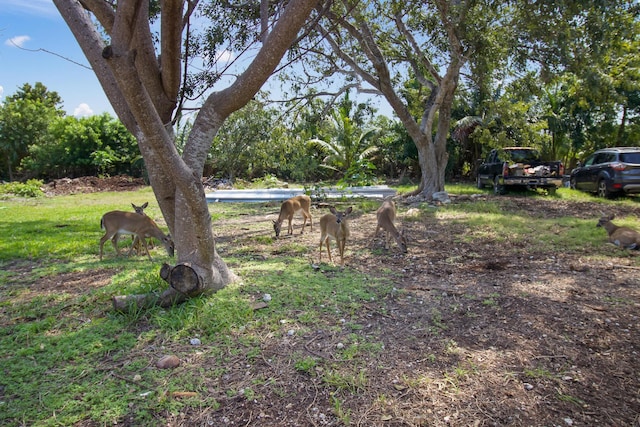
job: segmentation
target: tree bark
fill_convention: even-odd
[[[194,296],[219,290],[237,278],[217,252],[207,203],[201,179],[205,161],[215,135],[226,118],[251,100],[272,73],[306,21],[317,0],[291,0],[264,41],[255,58],[229,87],[208,97],[195,120],[182,154],[177,151],[171,122],[176,110],[181,74],[181,46],[183,26],[190,16],[183,16],[184,0],[167,0],[161,3],[160,55],[156,56],[149,21],[149,2],[142,0],[119,0],[117,9],[102,0],[53,0],[83,50],[120,120],[136,138],[147,168],[155,196],[174,241],[178,259],[175,267],[165,266],[161,271],[170,287],[161,294],[136,295],[115,297],[113,302],[115,309],[122,310],[131,306],[172,305]],[[88,12],[91,12],[112,43],[107,45]],[[189,7],[187,15],[196,9]]]
[[[356,41],[359,48],[358,52],[346,52],[327,29],[318,25],[319,31],[330,45],[334,53],[362,79],[373,87],[383,95],[403,124],[417,148],[419,165],[421,169],[421,179],[417,190],[411,194],[430,200],[435,192],[444,191],[445,185],[445,173],[448,160],[446,145],[449,129],[454,94],[458,83],[460,70],[466,61],[461,43],[457,36],[456,28],[448,15],[449,11],[446,2],[435,1],[449,43],[450,57],[444,76],[439,74],[440,67],[433,64],[427,53],[423,52],[402,19],[402,15],[399,11],[391,20],[397,26],[398,40],[408,41],[401,54],[396,52],[396,56],[402,56],[412,70],[416,80],[430,93],[423,110],[420,120],[416,119],[410,110],[408,104],[399,94],[392,80],[392,75],[388,68],[389,60],[385,57],[384,46],[390,41],[386,39],[380,41],[376,39],[376,31],[372,30],[365,16],[360,14],[354,8],[351,17],[334,13],[330,11],[326,13],[332,27],[340,26]]]

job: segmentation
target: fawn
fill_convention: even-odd
[[[377,220],[377,225],[375,235],[376,237],[381,229],[385,231],[385,249],[388,249],[391,236],[394,238],[398,246],[403,253],[407,253],[407,243],[404,234],[404,229],[402,233],[398,231],[394,224],[394,222],[396,215],[396,210],[395,203],[391,200],[385,200],[376,212]]]
[[[307,219],[309,219],[311,226],[311,232],[312,230],[312,217],[309,210],[310,210],[311,200],[309,196],[304,195],[300,195],[291,198],[283,202],[281,206],[279,217],[277,221],[273,221],[273,225],[276,237],[279,237],[281,231],[281,227],[284,220],[288,218],[288,234],[293,234],[292,220],[295,213],[301,213],[305,219],[300,233],[302,234],[306,225]]]
[[[640,249],[640,233],[628,227],[618,226],[611,222],[614,218],[614,214],[608,215],[603,215],[597,223],[597,227],[604,227],[609,236],[609,241],[617,246],[627,249]]]
[[[344,212],[338,212],[332,205],[330,208],[330,214],[326,214],[320,218],[321,235],[320,240],[320,261],[321,263],[322,249],[323,244],[326,243],[326,245],[329,261],[332,262],[330,246],[329,240],[334,239],[336,242],[341,260],[341,266],[344,262],[344,253],[346,241],[350,234],[347,218],[352,211],[352,207],[347,208]]]
[[[141,241],[148,257],[151,260],[146,239],[149,237],[154,237],[162,242],[169,256],[174,256],[174,244],[170,235],[165,235],[150,217],[133,212],[115,211],[111,211],[104,214],[101,220],[101,228],[105,230],[105,234],[100,240],[100,260],[102,260],[103,254],[103,246],[106,241],[110,239],[117,254],[119,255],[118,240],[120,234],[130,234],[134,235],[134,240],[127,256],[130,256],[137,241]]]

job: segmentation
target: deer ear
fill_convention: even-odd
[[[352,212],[353,208],[351,207],[350,207],[346,209],[345,212],[346,214],[350,214]]]
[[[337,212],[334,206],[330,206],[329,208],[330,212],[334,214],[334,215],[338,213]]]
[[[148,202],[146,202],[141,206],[143,209],[147,208],[148,204]]]

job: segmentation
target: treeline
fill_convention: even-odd
[[[334,180],[353,185],[363,185],[389,180],[417,181],[420,173],[415,146],[398,120],[381,115],[367,103],[355,102],[348,93],[334,106],[317,99],[285,112],[257,98],[226,121],[213,142],[205,168],[205,177],[251,180],[272,175],[285,181],[310,182]],[[508,146],[531,146],[537,148],[550,160],[562,160],[569,170],[584,155],[596,149],[611,146],[640,146],[640,92],[637,79],[629,77],[609,89],[608,94],[623,93],[616,97],[603,95],[603,86],[596,90],[574,76],[567,75],[544,88],[530,75],[502,87],[500,95],[483,103],[483,115],[478,116],[474,92],[461,88],[454,104],[452,127],[448,141],[447,179],[473,179],[478,161],[492,148]],[[117,119],[105,114],[84,118],[65,116],[59,95],[37,82],[23,85],[15,94],[6,97],[0,108],[0,179],[4,181],[35,179],[50,180],[64,177],[129,175],[135,177],[145,177],[145,166],[134,138]],[[176,126],[178,151],[190,130],[190,120],[184,120]]]
[[[49,91],[41,82],[34,85],[25,84],[14,95],[8,96],[0,107],[0,150],[3,160],[0,170],[0,178],[5,181],[36,179],[49,180],[65,177],[112,175],[126,174],[138,177],[144,174],[144,164],[135,139],[118,120],[107,114],[97,115],[85,118],[68,117],[60,107],[62,101],[57,93]]]
[[[205,177],[251,180],[269,175],[290,181],[308,182],[329,179],[362,184],[377,182],[384,178],[411,177],[417,170],[414,146],[398,124],[378,114],[365,103],[354,103],[347,94],[327,117],[326,105],[318,101],[286,118],[277,110],[259,101],[252,102],[229,119],[214,140],[205,169]],[[4,160],[0,168],[0,178],[5,181],[35,179],[50,180],[64,177],[129,175],[135,177],[145,177],[145,166],[134,138],[119,121],[107,114],[78,118],[65,115],[60,97],[40,83],[23,85],[16,94],[7,97],[0,109],[0,151]],[[188,120],[176,127],[178,151],[191,128]]]

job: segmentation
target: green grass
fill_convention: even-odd
[[[316,254],[317,246],[308,247],[292,241],[267,259],[255,253],[273,242],[270,237],[258,237],[241,247],[227,242],[222,255],[243,280],[207,297],[198,297],[170,310],[154,308],[116,314],[111,308],[111,296],[162,290],[166,285],[158,276],[158,264],[166,260],[163,248],[156,246],[153,264],[141,256],[134,259],[116,258],[110,245],[105,245],[105,261],[98,261],[99,221],[104,212],[115,209],[130,210],[130,203],[151,202],[146,214],[161,218],[150,189],[135,192],[87,194],[50,198],[0,200],[0,358],[3,362],[0,399],[0,425],[58,426],[78,423],[102,425],[127,422],[133,425],[158,425],[158,414],[179,414],[184,408],[217,407],[220,403],[208,398],[175,400],[167,397],[172,391],[204,391],[204,376],[223,376],[228,363],[241,355],[250,362],[262,358],[261,341],[268,336],[286,336],[289,330],[299,334],[315,331],[321,323],[327,331],[359,331],[363,326],[349,320],[363,310],[363,304],[382,299],[393,292],[389,280],[364,275],[352,269],[325,265],[313,269],[305,255]],[[603,229],[595,229],[595,220],[566,217],[550,219],[532,217],[525,212],[504,213],[509,197],[451,205],[420,212],[424,218],[445,222],[456,230],[461,240],[499,244],[536,238],[532,252],[567,251],[602,253]],[[346,424],[351,416],[342,403],[370,382],[361,361],[380,352],[383,345],[373,336],[346,334],[333,362],[308,354],[290,354],[291,364],[301,375],[316,377],[330,390],[335,414]],[[148,368],[154,356],[175,351],[182,357],[207,357],[210,362],[198,370],[176,372]],[[243,215],[277,211],[277,207],[254,204],[220,204],[210,207],[214,223]],[[578,202],[597,200],[604,210],[615,203],[637,207],[637,199],[607,201],[567,189],[560,189],[553,200]],[[72,286],[64,282],[65,273],[105,274],[105,285],[84,290],[81,283]],[[441,313],[432,311],[429,326],[435,334],[446,330]],[[273,297],[268,310],[253,310],[252,302],[267,293]],[[446,187],[451,194],[470,194],[479,192],[473,186],[458,184]],[[242,390],[245,399],[261,399],[256,386]],[[356,202],[360,211],[373,211],[377,205],[369,201]],[[488,307],[499,307],[500,299],[492,295],[482,301]],[[187,342],[194,337],[202,339],[202,347],[190,347]],[[322,323],[337,317],[346,320],[344,325]],[[59,281],[61,285],[43,289],[41,282]],[[451,354],[457,353],[457,344],[452,340],[446,347]],[[632,225],[636,218],[619,218],[618,223]],[[470,375],[466,370],[451,373],[458,378]],[[533,378],[546,375],[532,370],[526,374]],[[237,396],[241,391],[228,389],[229,396]],[[521,195],[517,197],[550,197],[535,195]]]

